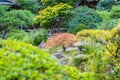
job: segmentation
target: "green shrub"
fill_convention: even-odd
[[[34,15],[30,12],[26,10],[13,10],[8,12],[7,12],[1,17],[0,18],[0,31],[6,29],[7,28],[8,30],[8,26],[10,29],[10,27],[14,27],[19,28],[19,27],[30,28],[28,27],[33,26],[33,19]]]
[[[68,25],[69,25],[71,30],[72,30],[79,26],[80,25],[85,25],[85,28],[89,29],[90,28],[95,28],[97,23],[101,22],[102,21],[102,17],[100,17],[98,13],[94,10],[87,7],[78,7],[76,8],[71,12],[73,16],[69,21]]]
[[[10,33],[9,31],[5,36],[6,39],[9,38],[13,40],[26,41],[30,40],[29,39],[29,36],[27,32],[26,34],[26,32],[22,30],[17,30],[19,29],[15,30],[17,29],[12,29],[11,31],[10,29]]]
[[[0,5],[0,17],[4,15],[5,13],[9,8],[9,6],[4,5]]]
[[[110,12],[104,11],[98,11],[99,15],[103,18],[103,21],[99,24],[97,25],[97,29],[102,29],[109,30],[113,28],[113,27],[117,25],[118,21],[117,19],[112,19],[110,16]]]
[[[39,45],[42,41],[46,41],[48,32],[46,32],[48,31],[44,29],[40,29],[38,30],[32,31],[30,32],[31,36],[30,34],[30,38],[29,42],[34,45]]]
[[[23,9],[28,10],[34,13],[36,13],[41,6],[38,4],[38,0],[14,0],[14,2],[20,5]]]
[[[112,6],[116,4],[117,2],[117,0],[99,0],[99,3],[97,4],[97,8],[98,10],[102,10],[105,11],[103,10],[110,11],[112,7]]]
[[[36,47],[26,43],[8,39],[9,40],[2,40],[0,39],[0,71],[0,79],[5,80],[37,80],[69,80],[79,80],[80,76],[78,71],[77,69],[73,67],[63,66],[57,63],[46,51],[39,49]]]
[[[118,21],[117,19],[113,19],[111,20],[107,20],[109,21],[105,20],[98,25],[97,24],[97,29],[99,29],[110,30],[117,25]]]
[[[110,17],[113,18],[117,19],[120,18],[120,5],[116,6],[113,6],[110,12]]]
[[[111,20],[110,16],[110,12],[104,11],[98,11],[98,13],[103,19],[104,20]]]
[[[69,28],[68,31],[71,33],[75,34],[80,31],[86,28],[84,24],[81,24],[77,26],[73,29]]]

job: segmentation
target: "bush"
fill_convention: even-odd
[[[110,12],[110,17],[116,19],[120,18],[120,5],[118,6],[113,6]]]
[[[91,28],[95,28],[97,23],[101,22],[102,21],[102,17],[100,17],[98,13],[94,10],[87,7],[79,7],[75,8],[72,12],[73,17],[71,18],[68,25],[70,26],[71,32],[73,28],[74,29],[80,25],[85,25],[85,28],[90,29]]]
[[[17,29],[11,29],[13,30],[9,30],[11,31],[9,32],[5,35],[5,39],[9,38],[13,40],[26,41],[30,40],[29,39],[29,36],[27,32],[26,34],[26,32],[22,30],[17,30],[19,29],[15,30]]]
[[[40,29],[38,30],[32,31],[31,30],[30,35],[31,33],[29,42],[34,45],[38,45],[37,46],[43,41],[46,41],[48,32],[46,32],[48,31],[44,29]]]
[[[118,22],[118,20],[117,19],[113,19],[111,20],[105,20],[101,23],[98,25],[97,24],[97,29],[110,30],[116,26]]]
[[[70,47],[71,46],[76,42],[75,35],[67,33],[58,33],[60,34],[56,34],[56,35],[49,38],[48,39],[44,46],[46,48],[50,48],[50,47],[54,49],[60,46],[64,46],[63,45],[66,47]]]
[[[0,5],[0,17],[4,15],[9,8],[9,6],[4,5]]]
[[[7,28],[8,30],[8,26],[10,29],[10,27],[14,27],[15,28],[16,27],[17,28],[21,27],[26,28],[30,28],[28,27],[33,26],[33,19],[34,15],[30,12],[26,10],[14,10],[7,12],[1,17],[0,18],[0,31],[6,29]]]
[[[110,11],[112,7],[112,6],[116,4],[117,2],[117,0],[99,0],[99,3],[97,4],[97,8],[98,10],[102,10],[105,11],[103,10]]]
[[[28,10],[34,13],[36,13],[41,6],[39,5],[38,0],[14,0],[14,2],[22,7],[23,9]]]
[[[118,21],[117,19],[112,19],[110,16],[110,12],[104,11],[98,11],[99,15],[103,18],[103,21],[99,24],[97,25],[97,29],[101,29],[108,30],[112,29],[113,27],[117,25]]]
[[[5,80],[37,80],[69,80],[79,80],[80,76],[78,71],[77,69],[73,67],[63,66],[59,64],[54,60],[52,58],[46,51],[39,49],[36,47],[29,44],[23,42],[19,42],[14,40],[1,40],[0,38],[0,63],[0,79]]]

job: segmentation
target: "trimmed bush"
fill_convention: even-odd
[[[85,29],[95,28],[97,23],[101,22],[102,21],[102,17],[100,17],[98,13],[94,10],[87,7],[82,6],[84,7],[79,7],[75,8],[72,12],[73,17],[70,19],[69,24],[68,24],[70,28],[69,31],[71,31],[77,27],[79,27],[79,25],[84,25],[85,26],[84,29],[87,28]]]
[[[10,28],[11,27],[16,28],[14,27],[18,28],[21,27],[26,28],[30,28],[28,27],[33,26],[33,19],[34,15],[29,11],[25,10],[14,10],[7,12],[1,17],[0,18],[0,31],[6,29]]]

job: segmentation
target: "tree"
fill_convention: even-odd
[[[35,23],[39,23],[41,27],[48,27],[46,28],[53,27],[58,27],[58,31],[60,31],[60,26],[61,28],[62,22],[63,22],[68,19],[69,13],[69,12],[72,8],[73,7],[67,4],[61,3],[59,4],[58,4],[52,7],[48,6],[48,7],[40,11],[39,10],[39,15],[35,17]]]
[[[65,47],[66,48],[71,46],[78,40],[76,39],[74,34],[62,33],[58,33],[60,34],[56,34],[55,36],[50,37],[47,41],[44,46],[45,48],[49,48],[50,47],[54,49],[60,46],[64,47],[63,48],[63,51],[65,51]]]

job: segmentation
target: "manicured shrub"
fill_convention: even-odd
[[[36,47],[26,43],[13,40],[7,39],[9,40],[2,40],[0,39],[0,70],[0,79],[5,80],[16,80],[14,79],[21,80],[28,80],[26,79],[35,80],[54,80],[79,80],[80,78],[80,77],[79,73],[77,69],[73,67],[63,66],[59,64],[53,59],[52,58],[46,51],[39,49]]]
[[[117,0],[99,0],[99,3],[97,4],[97,8],[98,10],[102,10],[105,11],[103,10],[110,11],[112,7],[112,6],[116,4],[117,2]]]
[[[2,30],[7,29],[11,27],[16,28],[22,27],[23,28],[30,28],[28,27],[33,26],[33,19],[34,15],[29,11],[25,10],[14,10],[7,12],[1,17],[0,18],[0,30]]]
[[[73,10],[72,13],[73,17],[69,20],[69,25],[71,32],[73,28],[74,29],[77,27],[79,27],[79,25],[83,25],[86,27],[83,27],[87,29],[94,28],[95,28],[97,23],[101,22],[102,21],[102,17],[100,17],[98,13],[94,10],[87,7],[85,7],[81,6],[83,7],[78,7]]]
[[[116,19],[120,18],[120,5],[116,6],[113,6],[110,12],[110,17]]]

